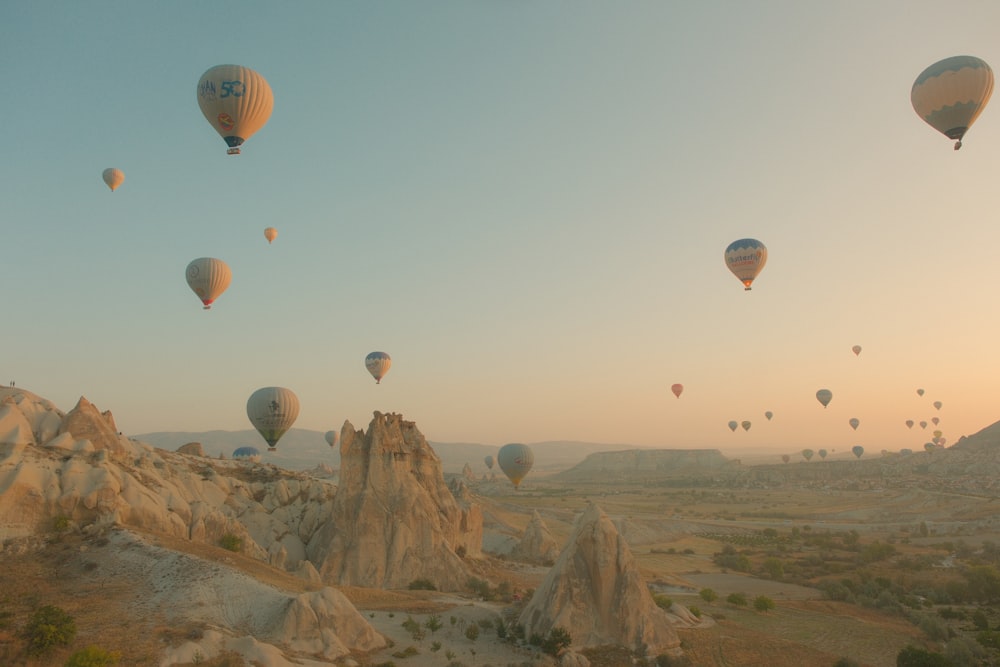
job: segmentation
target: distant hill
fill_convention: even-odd
[[[638,481],[644,479],[661,479],[670,477],[710,475],[714,473],[732,472],[741,467],[740,461],[726,458],[717,449],[629,449],[631,450],[593,453],[580,463],[570,469],[552,476],[553,481],[610,481],[621,480]]]
[[[133,439],[150,444],[158,448],[173,451],[190,442],[201,442],[206,456],[217,459],[221,453],[229,459],[236,448],[244,446],[258,447],[264,456],[263,461],[290,470],[310,470],[321,462],[338,469],[340,465],[339,445],[332,448],[326,444],[323,432],[292,428],[282,437],[275,452],[267,452],[266,444],[255,430],[188,432],[156,432],[132,435]],[[590,443],[571,441],[546,441],[537,443],[529,443],[535,454],[534,474],[559,472],[572,467],[596,452],[635,449],[635,445]],[[467,462],[476,474],[486,474],[485,456],[496,456],[499,447],[475,443],[457,443],[429,442],[442,461],[443,471],[451,473],[460,473]],[[499,472],[499,468],[494,465],[494,471]]]
[[[961,437],[950,449],[969,452],[977,452],[989,450],[1000,450],[1000,421],[999,421],[971,435]]]

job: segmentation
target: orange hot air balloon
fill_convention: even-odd
[[[278,234],[276,228],[272,227],[267,227],[264,231],[264,235],[270,245],[274,241]]]
[[[671,386],[671,390],[675,397],[679,398],[684,389],[683,385],[679,383],[676,383]]]

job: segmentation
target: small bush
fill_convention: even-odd
[[[465,636],[471,641],[475,641],[479,637],[480,631],[479,627],[474,624],[467,626],[465,632]]]
[[[42,654],[59,645],[68,645],[76,635],[76,627],[73,618],[61,608],[49,604],[38,609],[30,619],[25,629],[25,634],[28,644],[28,652],[33,655]]]
[[[70,525],[70,521],[69,517],[64,516],[60,515],[52,518],[52,527],[53,531],[59,533],[64,532],[69,529]]]
[[[775,602],[770,598],[761,594],[754,599],[754,607],[757,611],[766,612],[775,609]]]
[[[422,578],[411,581],[408,587],[411,590],[425,590],[436,591],[437,589],[433,582],[426,578]]]
[[[238,536],[231,533],[225,533],[219,540],[219,546],[227,550],[234,552],[239,552],[242,550],[243,540]]]
[[[710,603],[716,600],[718,596],[714,590],[710,588],[704,588],[699,592],[699,596],[706,602]]]
[[[120,654],[116,652],[108,652],[93,645],[73,653],[63,667],[112,667],[118,664],[120,658]]]
[[[552,628],[547,636],[541,645],[542,651],[552,656],[556,656],[564,649],[569,647],[572,643],[572,639],[569,631],[564,628],[556,626]]]
[[[748,602],[745,593],[731,593],[726,599],[727,602],[735,606],[747,606]]]
[[[405,649],[401,651],[394,652],[392,655],[395,658],[399,658],[401,659],[411,657],[420,653],[415,646],[410,646]]]
[[[659,608],[669,611],[669,610],[673,603],[673,601],[670,597],[660,594],[656,594],[652,597],[655,603]]]
[[[702,613],[699,607],[693,605],[688,607],[689,610],[695,617],[700,618],[702,617]]]

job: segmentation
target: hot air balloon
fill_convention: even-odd
[[[125,178],[124,172],[116,168],[107,168],[102,172],[102,177],[107,186],[114,192],[123,182]]]
[[[864,447],[860,446],[861,445],[857,445],[852,448],[852,452],[859,460],[864,452]]]
[[[739,427],[739,423],[736,421],[729,421],[728,423],[728,427],[729,427],[731,431],[735,432],[738,427]]]
[[[251,423],[269,445],[269,451],[275,451],[277,443],[284,434],[294,424],[299,412],[299,402],[297,397],[291,390],[281,387],[264,387],[253,392],[247,401],[247,413]]]
[[[832,399],[832,392],[827,389],[821,389],[816,392],[816,397],[818,401],[822,404],[825,409]]]
[[[484,461],[488,469],[492,470],[494,465],[494,457],[491,455],[489,455],[485,457]]]
[[[270,245],[278,234],[276,228],[272,227],[267,227],[264,231],[264,235],[267,240]]]
[[[934,409],[940,410],[942,406],[943,405],[941,401],[937,401],[933,402]]]
[[[913,429],[912,428],[913,424],[914,426],[914,421],[912,420],[906,420],[905,425],[906,423],[907,428]]]
[[[910,448],[903,448],[900,450],[900,454],[904,455],[908,455],[913,453],[913,450]]]
[[[782,460],[785,464],[789,464],[791,458],[789,454],[784,454],[780,456]]]
[[[676,383],[671,386],[671,390],[675,397],[679,398],[684,389],[683,384]]]
[[[264,125],[270,117],[273,107],[273,94],[266,80],[258,73],[248,68],[237,65],[219,65],[206,71],[198,82],[197,91],[198,103],[204,116],[229,146],[227,154],[240,154],[240,146]]]
[[[994,81],[992,70],[986,62],[973,56],[954,56],[935,63],[925,69],[916,79],[911,90],[911,102],[916,113],[932,127],[951,139],[956,140],[955,150],[961,149],[963,137],[984,109],[991,96]]]
[[[365,366],[370,373],[375,379],[377,384],[380,384],[380,381],[390,369],[391,365],[391,358],[387,353],[377,351],[369,353],[365,360]]]
[[[854,345],[852,348],[853,353],[857,356],[859,356],[863,348],[859,345]]]
[[[917,395],[922,397],[924,395],[925,391],[924,389],[920,388],[919,387],[916,391]]]
[[[232,457],[235,460],[244,460],[254,462],[260,462],[261,458],[261,453],[257,448],[249,446],[243,446],[234,450]]]
[[[931,418],[931,422],[935,425],[938,425],[940,421],[940,418],[935,416],[936,417]]]
[[[324,433],[324,438],[330,447],[332,447],[336,444],[338,435],[336,431],[331,430]]]
[[[517,488],[522,480],[528,473],[533,466],[534,458],[532,450],[527,445],[518,443],[509,443],[500,448],[497,457],[497,462],[501,469]]]
[[[726,248],[724,255],[725,263],[730,270],[743,284],[747,291],[751,290],[751,284],[765,266],[767,259],[767,248],[760,241],[750,238],[736,240]]]
[[[932,434],[934,438],[940,438],[943,434],[944,433],[940,430],[933,430]]]
[[[817,453],[818,453],[821,459],[825,459],[828,453],[826,449],[819,449]]]
[[[802,455],[806,460],[806,461],[810,461],[814,454],[813,450],[806,448],[808,449],[803,449],[801,453]]]
[[[751,427],[751,422],[746,420],[741,422],[741,425],[744,430],[748,432]]]
[[[231,282],[232,276],[230,268],[224,261],[213,258],[198,258],[189,263],[185,272],[187,283],[203,303],[204,309],[210,309],[213,302],[227,289]]]
[[[924,444],[924,447],[925,451],[930,452],[934,450],[936,446],[933,442],[928,442]]]
[[[769,422],[771,420],[773,416],[773,412],[771,411],[767,411],[763,414]]]
[[[857,430],[858,427],[860,423],[859,419],[855,418],[850,418],[849,423],[852,428],[852,429]]]
[[[921,421],[920,420],[919,425],[922,429],[926,429],[927,423],[926,421]]]

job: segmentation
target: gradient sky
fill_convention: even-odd
[[[949,444],[1000,419],[1000,310],[997,297],[999,110],[988,106],[959,151],[912,112],[909,89],[923,68],[944,57],[969,53],[1000,67],[1000,2],[900,2],[427,1],[315,2],[24,2],[0,4],[0,73],[6,89],[0,134],[0,253],[4,273],[0,374],[70,410],[80,395],[113,413],[125,433],[247,428],[246,398],[261,385],[292,387],[303,406],[296,426],[320,430],[367,426],[373,411],[400,412],[432,440],[497,444],[562,439],[668,447],[891,449],[922,446],[932,434],[902,422],[939,416]],[[270,122],[233,158],[197,108],[195,85],[204,70],[223,62],[251,66],[270,82],[276,101]],[[183,279],[186,264],[201,255],[223,258],[233,268],[233,285],[207,312]],[[743,236],[758,238],[769,247],[769,263],[748,294],[722,263],[725,246]],[[392,354],[393,367],[380,386],[365,371],[363,357],[374,349]],[[111,165],[126,172],[125,184],[112,194],[100,179]],[[730,419],[754,421],[750,432],[729,432]],[[825,411],[813,397],[819,387],[834,391]],[[262,236],[267,225],[280,231],[271,247]],[[674,381],[687,387],[679,401],[669,391]]]

